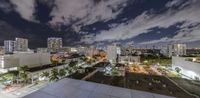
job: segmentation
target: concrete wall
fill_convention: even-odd
[[[7,68],[17,67],[21,66],[26,65],[31,68],[32,67],[40,66],[43,65],[52,63],[50,61],[50,54],[48,53],[19,53],[17,54],[9,55],[5,55],[0,57],[1,64],[0,65],[1,65],[0,68],[6,69]]]
[[[172,67],[174,70],[177,66],[178,67],[182,69],[181,73],[192,78],[194,78],[194,74],[196,76],[200,76],[200,63],[190,62],[191,61],[186,61],[185,58],[181,57],[172,57]]]

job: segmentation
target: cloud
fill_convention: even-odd
[[[94,42],[103,41],[115,41],[124,40],[136,37],[137,36],[144,33],[148,33],[151,29],[156,27],[161,28],[169,28],[169,27],[181,22],[185,22],[179,27],[180,29],[181,30],[177,31],[177,35],[172,38],[169,38],[165,37],[157,40],[151,41],[151,43],[158,43],[156,42],[163,41],[179,41],[183,42],[188,41],[193,41],[200,40],[200,29],[197,25],[193,27],[191,27],[192,25],[200,23],[200,5],[199,7],[200,3],[198,0],[188,0],[190,1],[184,3],[179,6],[182,8],[176,9],[170,8],[165,12],[161,14],[157,14],[147,11],[143,12],[142,14],[131,20],[125,23],[120,24],[111,29],[107,30],[100,31],[100,33],[91,37],[92,36],[88,37],[91,39],[87,39],[87,41],[89,40]],[[184,7],[181,5],[187,5],[185,4],[189,5]],[[85,38],[83,41],[86,40]],[[172,3],[171,6],[173,5]],[[150,42],[146,42],[149,43],[150,43]]]
[[[189,28],[190,27],[185,27],[181,29],[176,32],[178,34],[176,35],[175,36],[171,38],[167,37],[164,37],[160,39],[150,41],[139,43],[142,44],[152,44],[159,43],[174,42],[178,42],[185,43],[199,41],[200,39],[200,25],[197,25],[197,26]]]
[[[96,22],[103,21],[107,21],[111,19],[115,19],[116,17],[123,9],[125,7],[128,0],[40,0],[41,3],[44,3],[48,5],[53,8],[52,12],[49,14],[54,17],[53,18],[49,23],[53,25],[55,24],[56,25],[59,23],[61,23],[65,25],[72,25],[71,27],[77,32],[78,32],[82,29],[79,29],[83,26],[92,24]],[[37,6],[36,0],[10,0],[10,5],[14,5],[13,9],[21,15],[21,17],[27,20],[31,21],[36,22],[35,16],[34,15],[35,11],[35,7]],[[0,8],[4,8],[8,9],[7,5],[4,5],[7,3],[1,3],[0,1]]]
[[[172,1],[167,3],[165,6],[167,7],[171,7],[178,6],[185,1],[183,0],[172,0]]]
[[[8,2],[6,0],[2,0],[1,2],[0,0],[0,10],[1,8],[4,12],[8,12],[12,11],[12,5]]]
[[[10,0],[10,1],[14,6],[15,4],[15,9],[14,7],[15,11],[17,11],[21,16],[22,17],[27,20],[31,21],[35,21],[34,18],[33,14],[35,10],[35,0]]]
[[[106,21],[112,19],[114,19],[122,10],[125,5],[126,7],[126,4],[127,0],[55,0],[55,2],[56,8],[55,6],[51,14],[53,17],[52,21],[49,23],[54,24],[61,22],[62,23],[64,22],[65,25],[70,25],[71,23],[75,23],[73,24],[76,29],[86,25],[92,24],[99,21]]]

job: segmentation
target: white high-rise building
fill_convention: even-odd
[[[47,43],[49,53],[50,52],[58,52],[62,47],[62,38],[52,37],[50,38],[48,38]]]
[[[121,50],[120,47],[119,47],[115,44],[113,45],[111,45],[107,46],[107,51],[106,49],[107,55],[107,59],[111,62],[116,62],[117,58],[117,56],[121,54]]]
[[[5,40],[4,43],[4,52],[7,53],[13,53],[15,49],[15,41],[11,40]]]
[[[175,56],[182,56],[186,55],[187,45],[185,44],[176,44],[172,45],[172,55]]]
[[[15,41],[15,51],[25,52],[28,51],[28,39],[20,38],[16,38]]]
[[[161,48],[161,53],[164,55],[168,57],[177,56],[182,56],[186,55],[187,45],[185,44],[174,44],[172,45],[168,45]]]
[[[85,55],[91,57],[97,54],[98,54],[99,50],[98,52],[98,48],[97,50],[96,48],[91,46],[92,47],[87,47],[85,51]]]

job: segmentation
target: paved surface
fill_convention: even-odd
[[[26,87],[18,88],[14,89],[13,91],[7,92],[1,89],[3,88],[2,86],[0,89],[0,98],[22,98],[22,97],[38,90],[48,85],[48,84],[52,84],[47,81],[43,81],[45,82],[39,82],[39,83],[35,85],[33,84],[25,86]]]
[[[48,86],[41,89],[28,95],[22,98],[175,98],[173,97],[167,96],[151,93],[136,90],[132,90],[124,88],[117,87],[101,84],[84,81],[79,80],[69,79],[65,78],[55,83],[48,85]]]

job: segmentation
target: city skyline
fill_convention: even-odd
[[[200,0],[0,0],[0,98],[176,98],[200,98],[200,9]]]
[[[134,42],[136,46],[147,46],[151,47],[154,45],[158,45],[158,46],[171,43],[184,43],[191,47],[198,48],[200,43],[200,36],[199,30],[200,32],[199,8],[200,2],[197,0],[153,0],[119,0],[115,1],[95,0],[86,0],[80,4],[81,0],[74,0],[73,2],[69,0],[52,0],[48,1],[44,0],[1,0],[0,3],[0,46],[2,46],[4,40],[12,40],[16,37],[24,38],[29,39],[29,43],[31,44],[30,48],[43,47],[47,47],[46,40],[49,37],[62,37],[64,46],[85,45],[92,45],[97,44],[104,45],[112,43],[120,43],[122,44],[127,43]]]

